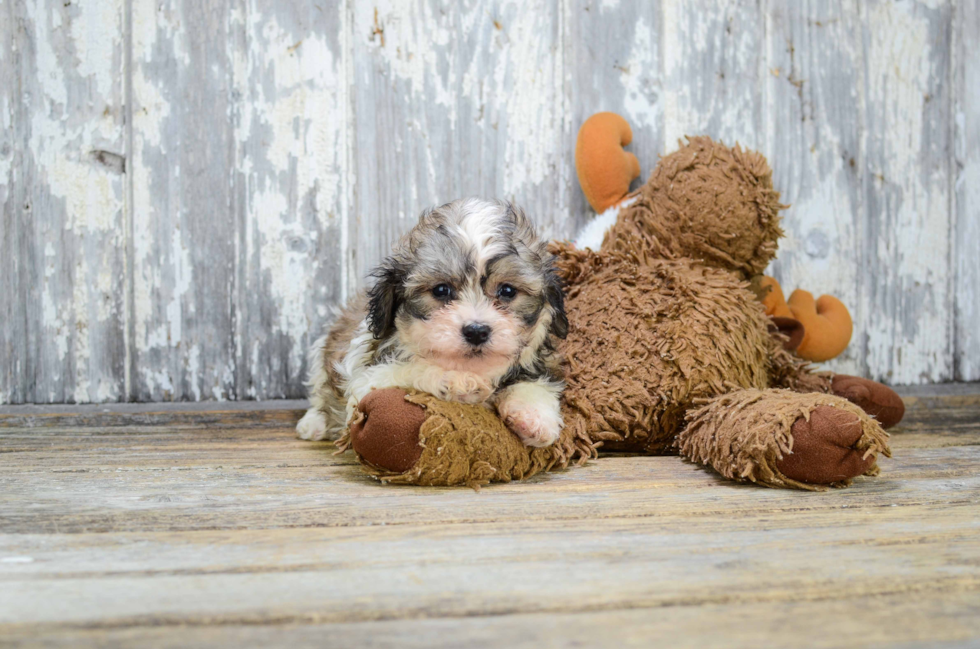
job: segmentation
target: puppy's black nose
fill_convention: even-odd
[[[489,338],[491,333],[491,329],[488,325],[480,323],[467,324],[462,329],[462,333],[465,340],[472,345],[478,346],[484,344]]]

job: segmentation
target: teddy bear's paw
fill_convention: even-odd
[[[296,428],[297,436],[301,439],[312,441],[321,441],[327,436],[327,423],[324,414],[319,410],[315,408],[310,408],[297,424]]]
[[[899,395],[892,389],[880,383],[865,378],[846,375],[834,375],[832,382],[832,392],[836,395],[846,399],[877,419],[882,427],[887,429],[897,424],[902,420],[905,410],[904,403]]]
[[[420,429],[426,418],[426,412],[422,406],[406,401],[406,392],[396,387],[372,391],[357,404],[358,415],[350,424],[351,445],[357,454],[370,465],[386,471],[397,473],[408,471],[417,463],[423,451],[419,443]]]
[[[875,463],[875,454],[858,447],[863,431],[860,418],[854,413],[827,405],[819,405],[810,413],[809,420],[801,416],[792,426],[793,442],[792,451],[777,462],[777,467],[785,476],[803,483],[821,485],[841,483],[866,473]]]

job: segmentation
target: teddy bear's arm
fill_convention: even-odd
[[[876,419],[883,428],[889,428],[898,424],[904,416],[904,403],[899,395],[888,386],[865,378],[827,372],[818,372],[813,370],[809,363],[784,349],[782,341],[786,338],[778,333],[772,333],[770,347],[770,387],[789,390],[800,393],[819,393],[832,394],[843,398],[859,407],[866,413]]]
[[[596,448],[583,432],[562,427],[558,441],[545,448],[527,447],[504,424],[494,411],[479,405],[470,405],[440,400],[428,394],[409,392],[396,388],[372,391],[358,405],[347,434],[336,443],[342,451],[352,446],[366,472],[386,482],[436,486],[466,485],[471,486],[527,478],[539,472],[561,469],[597,456]]]

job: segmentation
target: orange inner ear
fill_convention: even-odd
[[[630,182],[641,174],[637,156],[622,149],[632,141],[632,131],[627,121],[616,113],[604,112],[591,116],[581,127],[577,137],[575,160],[577,173],[582,190],[593,209],[599,213],[618,203],[628,194]]]
[[[762,287],[769,289],[762,301],[766,314],[771,316],[794,318],[802,324],[805,331],[802,341],[796,350],[797,355],[809,361],[818,362],[829,360],[841,354],[849,343],[853,330],[853,323],[848,310],[842,302],[833,296],[824,295],[815,301],[811,293],[800,289],[795,290],[787,301],[779,284],[773,277],[764,276],[760,283]]]
[[[848,309],[841,301],[831,295],[824,295],[815,301],[811,293],[798,289],[792,293],[787,303],[795,318],[802,322],[805,328],[805,335],[796,353],[801,357],[816,362],[820,362],[832,359],[842,353],[849,343],[853,332],[853,324]]]

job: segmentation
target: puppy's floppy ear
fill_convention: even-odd
[[[404,274],[400,265],[394,257],[389,257],[376,269],[372,272],[372,276],[377,280],[374,286],[367,291],[369,300],[367,317],[369,330],[376,339],[384,339],[390,336],[394,331],[397,310],[402,300],[402,285]]]
[[[564,290],[563,283],[554,266],[550,265],[546,273],[545,293],[545,297],[552,309],[552,314],[551,333],[562,339],[567,337],[569,325],[564,304]]]
[[[507,218],[513,228],[513,238],[523,243],[529,248],[537,252],[544,249],[536,233],[533,225],[522,208],[511,202],[503,204],[507,212]]]

